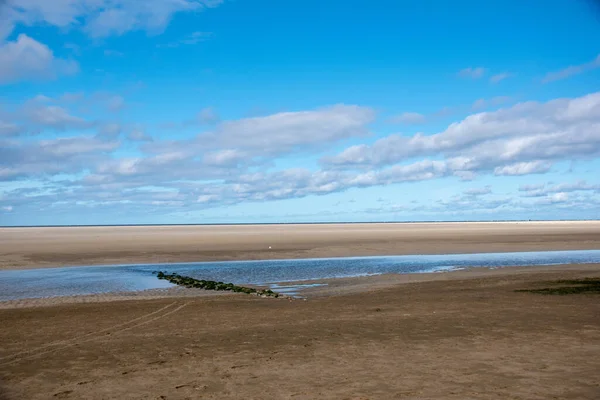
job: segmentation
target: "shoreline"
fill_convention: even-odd
[[[310,287],[297,291],[299,297],[293,300],[298,301],[340,296],[357,295],[378,291],[409,284],[430,282],[453,281],[506,277],[513,277],[521,275],[536,275],[574,273],[585,273],[600,274],[600,263],[586,263],[578,264],[490,267],[473,266],[455,270],[430,272],[377,274],[361,276],[274,282],[266,285],[253,285],[260,288],[268,288],[272,283],[281,287],[318,284],[326,286]],[[45,307],[52,307],[61,305],[95,303],[110,303],[124,301],[142,301],[172,298],[210,299],[217,297],[229,297],[236,298],[253,297],[248,295],[229,292],[210,291],[198,289],[191,289],[176,286],[168,288],[120,292],[108,292],[86,295],[58,296],[0,301],[0,309],[15,309]],[[282,301],[290,299],[261,299],[268,301]]]
[[[478,252],[452,253],[437,253],[433,252],[427,253],[411,253],[380,255],[315,257],[277,258],[249,259],[224,259],[195,261],[175,262],[149,263],[98,264],[82,265],[53,265],[38,267],[30,267],[28,266],[12,268],[0,268],[1,271],[46,270],[51,269],[100,267],[134,267],[155,266],[159,268],[162,266],[183,265],[181,266],[200,264],[227,263],[259,263],[264,262],[309,261],[345,260],[368,259],[382,259],[398,257],[442,256],[499,254],[540,253],[556,253],[572,251],[600,251],[600,248],[574,248],[576,249],[558,250],[527,250],[515,251],[508,249],[491,252],[482,251]],[[422,272],[425,273],[446,272],[446,271],[438,271]],[[478,268],[478,266],[467,266],[464,268]],[[556,264],[540,264],[540,266],[552,265]],[[481,267],[484,268],[502,268],[500,267]],[[558,263],[557,265],[567,265]],[[353,276],[348,276],[348,278],[353,278]]]

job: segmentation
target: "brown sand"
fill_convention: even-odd
[[[478,269],[437,274],[397,275],[328,281],[329,287],[309,290],[309,300],[263,299],[247,295],[194,296],[188,290],[16,302],[0,310],[0,399],[350,399],[600,399],[600,295],[547,296],[513,291],[517,289],[544,287],[542,282],[557,278],[600,277],[600,264],[520,268]],[[600,222],[576,223],[344,225],[238,227],[175,227],[0,229],[0,264],[5,268],[120,262],[177,261],[208,259],[304,257],[387,254],[531,250],[584,249],[600,248]]]
[[[600,276],[600,264],[560,267],[508,268],[488,271],[476,270],[431,275],[359,278],[344,283],[328,295],[293,301],[235,295],[198,298],[178,297],[151,300],[59,305],[52,307],[0,310],[3,328],[0,332],[0,377],[6,399],[367,399],[599,399],[600,393],[600,297],[596,295],[547,296],[513,291],[517,289],[541,287],[540,282],[560,278]],[[336,291],[349,285],[354,290]]]
[[[493,252],[541,250],[600,249],[600,221],[576,222],[463,223],[373,224],[279,225],[215,226],[95,227],[43,228],[0,228],[0,269],[10,269],[59,266],[64,265],[91,265],[125,263],[153,263],[222,260],[327,257],[412,254]]]

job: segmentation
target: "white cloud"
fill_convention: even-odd
[[[394,123],[407,124],[420,124],[425,122],[426,120],[425,116],[422,114],[414,112],[404,112],[404,113],[394,116],[390,118],[390,122]]]
[[[568,78],[572,76],[580,74],[600,67],[600,54],[596,58],[591,61],[582,64],[569,66],[561,70],[548,73],[542,80],[543,83],[547,83]]]
[[[545,173],[549,171],[552,166],[552,163],[546,161],[536,160],[538,161],[525,162],[521,162],[494,168],[494,175],[503,175],[514,176],[534,174],[541,173]]]
[[[507,72],[503,72],[494,75],[490,77],[490,82],[493,83],[498,83],[503,80],[504,80],[512,76],[513,75]]]
[[[230,149],[226,149],[215,152],[206,154],[203,159],[204,162],[209,165],[224,166],[230,166],[235,164],[241,161],[244,161],[247,157],[244,153],[238,150]]]
[[[144,149],[152,153],[169,152],[174,151],[188,153],[190,157],[202,152],[229,149],[242,151],[250,157],[266,158],[287,153],[321,147],[345,139],[364,136],[369,133],[367,125],[375,119],[375,113],[371,108],[346,105],[338,105],[310,111],[284,112],[261,117],[246,118],[238,120],[221,122],[214,129],[200,134],[193,140],[181,141],[155,142],[146,146]]]
[[[109,122],[101,125],[99,130],[98,135],[99,136],[109,139],[113,139],[119,136],[122,131],[122,127],[121,124],[113,122]]]
[[[9,205],[8,206],[4,206],[0,207],[1,210],[5,212],[12,212],[13,210],[13,206]]]
[[[521,185],[518,190],[524,192],[536,191],[540,190],[544,188],[545,184],[529,184],[525,185]]]
[[[114,95],[109,98],[107,102],[107,107],[109,111],[116,112],[121,111],[125,106],[125,100],[122,96],[116,95]]]
[[[563,183],[551,185],[549,184],[521,185],[518,189],[522,197],[544,197],[552,194],[559,193],[582,192],[591,191],[600,193],[600,184],[589,184],[585,181],[582,180],[571,183]]]
[[[486,72],[486,69],[482,67],[468,67],[459,71],[458,76],[465,78],[478,79],[484,76]]]
[[[2,137],[15,136],[22,132],[23,128],[20,126],[12,122],[8,122],[6,121],[0,120],[0,138]]]
[[[561,192],[550,195],[548,198],[550,202],[555,203],[565,202],[568,201],[569,197],[567,193]]]
[[[200,123],[205,124],[210,124],[218,122],[220,118],[218,114],[214,108],[210,107],[205,107],[207,108],[204,108],[198,113],[197,118]]]
[[[71,115],[65,108],[54,105],[47,105],[35,99],[27,103],[23,108],[23,113],[29,123],[31,123],[42,128],[49,128],[58,130],[83,129],[91,127],[93,124],[85,119]]]
[[[152,33],[161,32],[176,13],[198,11],[220,5],[223,0],[149,0],[143,1],[131,0],[5,0],[0,17],[0,26],[4,27],[0,32],[0,40],[8,36],[18,23],[32,25],[38,23],[44,23],[62,28],[75,27],[81,27],[93,37],[104,37],[114,35],[120,35],[131,30],[142,30]]]
[[[370,144],[359,144],[323,161],[321,169],[278,168],[279,160],[289,156],[319,153],[347,140],[364,141],[370,133],[368,127],[376,115],[371,108],[343,105],[221,122],[192,138],[150,141],[140,124],[123,125],[129,140],[143,142],[136,147],[140,155],[124,158],[118,150],[120,143],[113,134],[35,141],[20,139],[0,139],[0,180],[41,179],[54,182],[52,191],[43,191],[34,200],[19,191],[1,201],[0,206],[18,204],[21,211],[23,204],[79,204],[122,207],[202,208],[249,202],[256,202],[323,195],[353,189],[455,177],[466,180],[481,174],[522,175],[546,172],[554,162],[572,159],[596,158],[600,153],[600,139],[598,135],[600,94],[593,93],[576,99],[560,99],[545,103],[527,102],[497,111],[474,114],[432,135],[418,134],[411,136],[390,135]],[[596,186],[578,182],[542,187],[522,187],[518,201],[529,204],[539,200],[562,207],[585,204],[583,195],[595,193]],[[427,212],[441,212],[445,209],[466,210],[472,209],[493,210],[516,207],[518,202],[494,194],[490,186],[471,188],[433,207]],[[51,109],[54,118],[37,119],[49,126],[66,126],[80,124],[67,108]],[[33,102],[38,107],[56,107],[57,100],[40,97]],[[80,178],[63,181],[44,179],[58,174],[77,174]],[[169,194],[139,192],[142,187],[153,187]],[[111,125],[107,121],[96,121],[93,127],[101,130]],[[557,193],[575,193],[565,198]],[[544,191],[535,195],[534,190]]]
[[[78,72],[78,64],[74,61],[55,58],[52,51],[45,45],[35,40],[24,34],[20,34],[15,41],[4,43],[0,42],[0,84],[15,82],[29,79],[36,80],[53,79],[60,75],[69,75]]]
[[[482,188],[475,188],[469,189],[464,191],[463,194],[469,196],[479,196],[488,194],[492,193],[492,190],[490,185],[489,185]]]
[[[451,124],[445,131],[431,135],[417,134],[413,136],[391,135],[378,140],[370,145],[363,144],[352,146],[335,156],[321,159],[324,166],[339,168],[376,168],[420,157],[432,156],[443,157],[450,168],[457,172],[493,171],[499,175],[509,175],[544,172],[549,169],[553,161],[592,158],[600,155],[600,92],[572,99],[558,99],[545,103],[529,102],[517,104],[509,108],[470,115],[462,121]]]
[[[128,139],[134,141],[153,141],[152,137],[146,134],[142,127],[138,126],[137,126],[132,129],[128,136]]]
[[[76,173],[88,168],[93,168],[99,161],[118,148],[121,143],[113,140],[104,140],[100,138],[87,136],[69,137],[47,140],[41,140],[34,142],[0,141],[0,181],[19,179],[25,177],[41,177],[61,173]]]

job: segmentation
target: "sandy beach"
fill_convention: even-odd
[[[176,297],[0,310],[3,328],[0,332],[0,374],[4,399],[37,399],[60,398],[83,399],[394,399],[597,399],[600,395],[600,305],[597,295],[547,296],[514,290],[540,287],[546,281],[561,278],[600,277],[600,265],[514,269],[462,271],[389,281],[389,277],[358,278],[325,295],[294,301],[235,295],[208,297]]]
[[[0,228],[0,269],[36,268],[75,265],[92,265],[138,263],[155,263],[232,260],[307,258],[416,254],[434,254],[551,250],[600,249],[600,221],[567,221],[559,222],[439,223],[361,224],[273,225],[171,226],[74,227],[22,228]]]
[[[515,290],[542,288],[554,280],[600,276],[600,264],[487,269],[479,268],[435,274],[389,275],[323,281],[329,285],[307,290],[307,300],[267,299],[240,294],[197,295],[190,289],[118,295],[85,296],[74,298],[23,300],[0,308],[0,399],[281,399],[600,399],[600,302],[597,294],[543,295]],[[0,251],[3,269],[154,261],[178,261],[207,259],[270,258],[364,255],[574,249],[600,249],[600,222],[560,223],[403,224],[186,227],[11,228],[0,230]]]

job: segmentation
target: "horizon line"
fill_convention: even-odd
[[[225,226],[256,225],[322,225],[345,224],[415,224],[438,223],[479,223],[486,222],[490,223],[499,222],[583,222],[600,221],[600,219],[589,218],[591,219],[506,219],[484,220],[426,220],[404,221],[339,221],[317,222],[242,222],[220,223],[173,223],[121,224],[59,224],[37,225],[0,225],[0,228],[44,228],[77,227],[141,227],[145,226],[149,227],[154,226]]]

